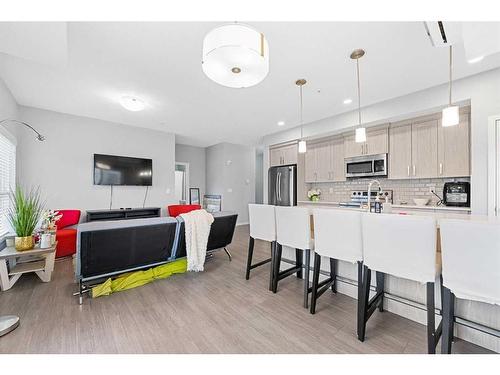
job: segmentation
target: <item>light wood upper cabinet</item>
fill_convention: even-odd
[[[368,130],[366,132],[366,142],[362,143],[356,143],[354,134],[345,137],[344,142],[345,156],[346,158],[359,156],[381,154],[388,153],[388,128],[380,128],[382,129]]]
[[[412,167],[410,173],[413,178],[430,178],[438,176],[437,148],[438,136],[438,120],[431,120],[412,124]]]
[[[333,181],[346,181],[345,173],[344,150],[344,139],[340,137],[335,139],[331,143],[331,177]]]
[[[461,113],[460,118],[459,125],[448,127],[442,127],[440,120],[438,127],[438,177],[461,177],[470,175],[470,152],[469,119],[469,113]]]
[[[308,145],[307,151],[305,157],[305,182],[313,183],[316,182],[322,182],[345,181],[344,165],[344,139],[340,137],[321,143]]]
[[[412,166],[412,130],[411,123],[397,126],[389,128],[389,178],[394,179],[407,179],[411,178]]]
[[[270,151],[270,166],[275,166],[293,164],[297,164],[297,158],[298,148],[297,144],[290,144],[292,145],[287,145],[279,147],[271,148]]]

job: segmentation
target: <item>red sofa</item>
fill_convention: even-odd
[[[57,227],[56,238],[57,242],[56,254],[56,258],[64,257],[73,255],[76,251],[77,233],[77,229],[67,228],[67,227],[78,224],[80,219],[81,211],[79,210],[57,210],[62,216],[56,223]]]
[[[196,210],[201,209],[201,205],[197,204],[194,204],[190,205],[171,205],[167,207],[168,212],[170,217],[176,217],[180,215],[181,214]]]

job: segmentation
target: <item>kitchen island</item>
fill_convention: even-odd
[[[500,353],[500,307],[484,303],[457,299],[456,313],[457,315],[456,336]],[[425,300],[426,296],[425,285],[409,280],[386,275],[385,285],[386,297],[384,301],[384,308],[388,311],[418,322],[425,324],[426,320]],[[441,219],[454,219],[495,222],[500,222],[500,219],[489,217],[485,215],[475,215],[468,213],[464,213],[459,210],[448,210],[444,209],[432,211],[417,209],[393,207],[391,214],[430,216],[435,218],[438,226]],[[339,292],[357,298],[357,265],[346,262],[338,261],[338,279],[337,288]],[[345,210],[367,211],[354,207],[342,207],[332,202],[325,203],[326,202],[299,202],[299,206],[311,208],[311,215],[314,208],[323,208]],[[284,262],[291,263],[295,256],[295,250],[283,246],[283,254]],[[329,262],[323,261],[322,272],[325,276],[329,274]],[[436,307],[440,310],[440,291],[436,290]],[[439,237],[436,245],[437,253],[440,250]],[[436,322],[440,322],[440,316],[436,316]],[[439,289],[437,282],[435,288]]]

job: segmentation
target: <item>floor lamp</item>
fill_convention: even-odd
[[[0,316],[0,337],[5,335],[12,331],[18,327],[20,323],[20,317],[13,315],[7,315],[5,316]],[[17,120],[11,119],[5,119],[0,121],[0,124],[3,124],[7,122],[11,122],[23,125],[27,127],[36,133],[36,138],[40,141],[44,141],[45,137],[35,130],[32,126],[25,122]]]

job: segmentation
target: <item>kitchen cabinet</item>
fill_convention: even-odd
[[[354,134],[345,137],[344,143],[345,153],[345,157],[354,157],[359,156],[370,155],[383,154],[388,153],[388,129],[384,127],[385,128],[380,129],[368,130],[367,128],[366,135],[366,142],[362,143],[356,143]]]
[[[431,120],[411,124],[412,132],[412,165],[410,173],[413,178],[430,178],[438,176],[438,166],[437,157],[438,149],[437,145],[438,137],[438,120],[433,119]]]
[[[399,124],[394,126],[389,129],[389,171],[388,176],[392,179],[407,179],[411,178],[412,160],[412,131],[411,122],[409,123]]]
[[[461,177],[470,175],[470,158],[469,113],[461,113],[459,119],[459,126],[442,127],[440,120],[438,127],[438,177]]]
[[[305,157],[305,182],[311,183],[316,182],[322,182],[345,181],[344,165],[344,139],[340,137],[326,142],[308,145],[308,148]]]
[[[293,164],[297,164],[297,158],[298,148],[297,144],[293,144],[289,145],[281,146],[270,148],[270,167],[275,166]]]

